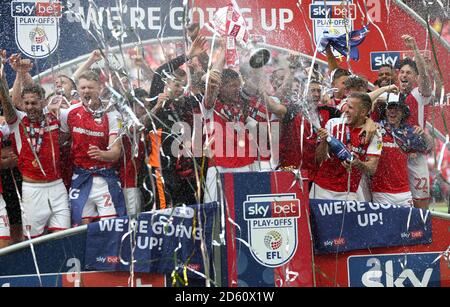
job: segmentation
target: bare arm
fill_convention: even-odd
[[[373,102],[381,95],[384,93],[395,92],[393,93],[398,92],[398,88],[397,86],[392,84],[392,85],[385,86],[377,89],[369,93],[368,94]],[[374,102],[372,105],[372,112],[375,108],[376,104]]]
[[[415,60],[416,62],[419,73],[419,91],[422,96],[427,97],[431,96],[432,92],[431,87],[431,82],[426,68],[426,64],[424,58],[420,53],[417,44],[415,40],[412,36],[406,35],[402,36],[406,45],[414,51]]]
[[[338,68],[340,68],[338,63],[331,49],[331,47],[332,46],[328,45],[325,50],[326,50],[327,59],[329,72],[331,73],[333,71]]]
[[[379,156],[368,156],[367,161],[363,163],[360,159],[356,158],[350,163],[346,161],[342,162],[342,164],[348,171],[350,170],[350,166],[358,168],[361,171],[369,175],[374,175],[376,171],[378,164],[379,160]]]
[[[16,76],[15,81],[13,85],[12,92],[12,101],[15,106],[20,109],[23,110],[21,95],[22,88],[27,85],[33,84],[34,82],[29,72],[30,72],[33,67],[33,63],[28,59],[21,59],[20,54],[14,54],[10,56],[9,61],[11,68],[16,72]]]
[[[73,75],[73,79],[76,80],[77,80],[80,75],[84,72],[90,69],[93,64],[101,60],[102,58],[102,56],[100,50],[94,50],[86,61],[77,69]]]
[[[121,153],[121,149],[120,142],[116,141],[117,137],[117,135],[111,135],[109,138],[109,149],[107,150],[101,150],[96,146],[90,146],[88,152],[87,152],[90,158],[106,162],[117,162],[120,157]]]
[[[6,61],[6,51],[2,50],[4,51],[1,51],[1,67],[0,72],[1,76],[0,81],[0,98],[3,110],[3,115],[8,123],[10,123],[14,122],[17,118],[16,112],[9,95],[9,90],[4,69],[4,64]]]
[[[264,91],[260,97],[262,102],[267,106],[268,111],[275,114],[279,119],[283,119],[287,112],[287,108],[284,105],[276,103],[272,97],[271,97]]]
[[[321,141],[318,145],[316,149],[315,155],[316,161],[320,164],[328,158],[329,146],[327,141],[326,143],[326,139],[328,135],[327,129],[323,128],[319,128],[317,134]]]

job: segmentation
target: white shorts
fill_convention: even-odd
[[[207,171],[206,183],[206,187],[204,195],[204,203],[208,203],[220,200],[219,199],[218,191],[221,189],[218,185],[220,181],[220,173],[234,173],[247,172],[254,171],[254,163],[249,165],[237,168],[226,168],[218,166],[209,167]]]
[[[0,193],[0,240],[10,240],[10,226],[7,212],[6,208],[6,204],[4,200],[2,195]]]
[[[351,193],[343,192],[338,192],[325,189],[322,188],[318,185],[314,183],[313,182],[309,196],[310,199],[325,199],[336,200],[351,201],[355,201],[357,200],[357,196],[355,192],[349,192]]]
[[[357,200],[361,202],[371,202],[372,200],[372,194],[370,188],[370,179],[368,175],[363,173],[356,193],[357,195]]]
[[[374,192],[372,193],[373,197],[373,203],[388,204],[390,204],[404,206],[410,207],[412,204],[412,195],[410,191],[406,192],[400,193],[390,193]]]
[[[29,229],[31,237],[36,237],[42,235],[45,229],[52,230],[62,230],[70,228],[70,213],[68,195],[67,191],[61,178],[57,180],[49,183],[35,183],[23,182],[22,187],[22,194],[23,210],[22,215],[23,235],[27,237],[27,229]]]
[[[114,204],[105,179],[99,176],[94,176],[92,185],[91,190],[85,205],[82,212],[82,219],[90,218],[88,219],[97,218],[109,218],[116,217],[117,215]]]
[[[272,162],[267,160],[263,160],[261,161],[255,161],[253,164],[252,169],[254,169],[256,171],[261,171],[265,172],[270,171],[275,171],[273,170],[277,167],[273,167],[273,164],[270,163]]]
[[[127,211],[127,215],[130,216],[135,215],[141,212],[141,192],[139,188],[124,188],[123,190],[126,206]]]
[[[428,168],[426,155],[422,154],[418,154],[414,159],[409,155],[408,162],[408,174],[409,184],[413,199],[419,200],[426,199],[430,199],[430,193],[429,172]]]

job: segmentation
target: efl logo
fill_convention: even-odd
[[[380,66],[387,64],[396,67],[400,61],[401,57],[401,53],[398,51],[388,51],[386,52],[372,52],[370,53],[371,63],[371,70],[373,71],[377,71],[382,67]]]
[[[261,202],[244,202],[244,219],[266,218],[289,217],[300,217],[300,213],[299,200],[291,200],[287,201],[283,201]]]
[[[23,1],[11,1],[11,14],[15,21],[15,37],[16,43],[22,53],[32,58],[43,58],[47,57],[57,49],[59,42],[59,20],[62,16],[62,7],[60,2],[41,2],[27,0]]]
[[[349,286],[360,287],[437,287],[441,286],[441,282],[447,279],[446,274],[442,269],[447,266],[445,257],[441,257],[439,261],[435,261],[441,254],[437,252],[432,253],[417,253],[397,254],[379,255],[357,256],[352,256],[348,258],[348,266]]]
[[[294,255],[297,249],[298,237],[297,220],[300,216],[300,201],[296,198],[296,194],[263,194],[259,195],[247,195],[247,201],[243,203],[244,218],[247,222],[248,228],[248,241],[251,246],[250,253],[257,262],[267,267],[278,267],[290,261]]]
[[[44,16],[61,17],[61,7],[62,9],[61,3],[57,2],[44,2],[24,1],[13,1],[11,5],[12,17],[27,17],[38,16],[42,17]]]
[[[354,20],[356,17],[356,4],[350,4],[347,5],[343,4],[326,4],[328,5],[322,4],[310,4],[310,19],[323,19],[327,18],[336,19],[349,19]]]

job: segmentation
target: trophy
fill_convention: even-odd
[[[213,32],[222,37],[226,37],[226,57],[227,65],[234,66],[239,64],[236,48],[237,45],[243,49],[248,57],[250,67],[257,69],[262,67],[267,64],[271,57],[269,49],[257,47],[258,42],[257,36],[249,34],[245,20],[240,12],[239,8],[234,0],[232,0],[230,4],[226,7],[219,8],[214,15],[210,24],[206,24],[206,27]]]

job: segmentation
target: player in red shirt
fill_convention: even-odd
[[[2,103],[5,118],[10,128],[18,159],[18,167],[23,176],[22,193],[22,216],[23,234],[29,237],[36,237],[42,235],[47,227],[49,231],[57,231],[66,229],[70,227],[70,213],[67,193],[60,175],[59,144],[59,124],[56,118],[51,114],[45,114],[43,110],[45,105],[44,91],[39,85],[27,86],[22,90],[22,103],[25,113],[15,109],[9,96],[7,82],[3,77],[1,87]]]
[[[409,185],[408,178],[408,171],[407,167],[408,155],[400,148],[392,134],[392,129],[403,127],[409,116],[409,110],[405,103],[398,101],[398,95],[391,95],[387,105],[385,118],[380,122],[383,139],[383,149],[377,170],[373,177],[371,186],[373,202],[408,206],[412,206],[412,196]],[[416,125],[414,130],[419,134],[424,135],[423,129]]]
[[[431,82],[427,72],[425,61],[423,57],[420,53],[416,42],[414,38],[408,35],[402,36],[406,45],[414,51],[414,61],[408,58],[401,61],[400,66],[400,70],[398,76],[400,93],[406,104],[409,108],[411,116],[408,119],[407,123],[413,126],[419,126],[423,129],[425,127],[424,116],[424,106],[430,103],[432,91]],[[408,171],[409,183],[413,198],[414,206],[422,208],[428,208],[430,187],[429,178],[429,172],[427,164],[427,158],[426,154],[418,154],[416,155],[410,155],[408,159]]]
[[[364,173],[372,174],[375,172],[381,152],[381,141],[376,133],[369,144],[364,144],[364,137],[360,133],[370,111],[372,105],[370,97],[366,94],[362,93],[352,93],[348,100],[348,108],[345,113],[346,119],[345,125],[340,118],[331,119],[326,125],[326,129],[322,128],[318,130],[318,135],[321,141],[317,147],[316,156],[319,162],[323,161],[315,177],[310,193],[310,198],[323,199],[356,200],[356,192],[363,172]],[[326,140],[329,135],[331,135],[342,141],[352,153],[354,158],[351,162],[346,161],[340,162],[338,158],[333,155],[327,159],[329,146]]]
[[[61,131],[66,134],[63,139],[71,138],[71,153],[74,165],[74,172],[70,194],[73,226],[88,223],[95,219],[102,218],[108,218],[125,215],[125,209],[124,198],[117,174],[112,165],[118,161],[121,153],[120,142],[115,142],[119,131],[117,119],[120,115],[116,112],[106,112],[100,99],[101,85],[98,74],[92,71],[86,71],[79,76],[78,83],[78,91],[82,102],[67,109],[61,111]]]
[[[308,170],[308,176],[311,180],[313,178],[318,166],[315,160],[316,139],[317,135],[313,130],[312,125],[305,119],[300,110],[300,106],[293,102],[285,106],[281,105],[277,106],[268,106],[271,111],[278,114],[283,118],[283,122],[280,139],[280,166],[285,169],[298,168]],[[335,108],[328,105],[321,105],[322,93],[322,86],[320,82],[316,80],[311,80],[309,87],[309,93],[307,99],[309,103],[317,106],[321,125],[323,128],[329,119],[339,117],[341,113]]]
[[[140,189],[138,186],[138,181],[142,166],[142,162],[145,157],[145,149],[144,134],[139,131],[130,131],[130,134],[124,134],[121,138],[122,154],[119,161],[119,174],[125,199],[127,214],[130,216],[140,213],[142,204],[141,203],[142,198]],[[130,103],[137,117],[140,118],[146,114],[145,109],[132,99]],[[144,103],[148,95],[146,91],[138,88],[134,90],[135,97]]]
[[[223,70],[225,62],[225,51],[222,45],[220,56],[209,74],[208,86],[206,92],[204,102],[206,109],[204,113],[207,137],[206,142],[209,152],[209,160],[204,197],[204,203],[216,201],[218,196],[217,177],[222,172],[245,172],[259,169],[259,164],[257,160],[258,155],[263,153],[259,148],[257,132],[257,123],[267,121],[265,105],[267,100],[271,100],[261,82],[257,84],[252,82],[251,87],[247,81],[243,87],[239,73],[229,69]],[[270,149],[266,153],[270,156]]]

